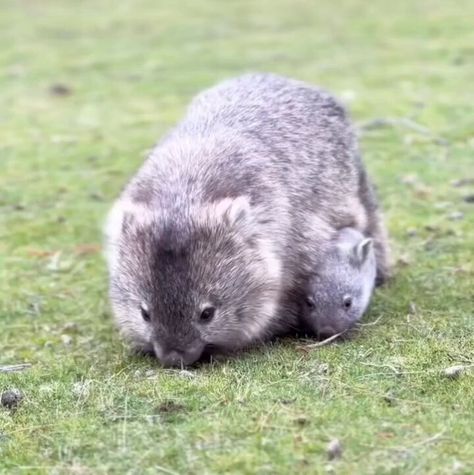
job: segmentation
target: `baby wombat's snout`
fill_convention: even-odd
[[[318,267],[310,283],[306,307],[305,322],[313,332],[319,336],[326,337],[346,331],[359,321],[368,306],[374,288],[376,275],[376,262],[372,239],[364,237],[360,232],[353,228],[345,228],[337,232],[332,247]]]

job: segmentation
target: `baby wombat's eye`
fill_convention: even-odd
[[[216,310],[214,307],[210,306],[205,308],[204,308],[201,313],[199,318],[201,322],[207,323],[208,322],[213,319]]]
[[[343,305],[345,309],[350,309],[352,305],[352,297],[348,296],[345,296],[343,300]]]
[[[140,307],[142,317],[144,321],[149,322],[150,322],[151,319],[150,314],[148,307],[145,303],[142,303]]]

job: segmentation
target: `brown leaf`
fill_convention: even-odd
[[[42,258],[49,257],[53,256],[57,251],[51,251],[35,249],[30,249],[26,252],[32,257],[38,257]]]
[[[83,244],[77,246],[74,251],[77,255],[81,256],[97,254],[101,251],[101,246],[98,244]]]

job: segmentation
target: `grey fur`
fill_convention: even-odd
[[[309,282],[309,288],[306,303],[306,309],[303,313],[303,318],[306,325],[312,332],[321,337],[328,337],[347,330],[354,326],[360,319],[368,306],[375,286],[376,272],[376,262],[372,239],[366,237],[361,233],[353,228],[344,228],[336,233],[333,244],[324,257],[317,265]]]
[[[344,109],[329,93],[301,82],[269,74],[249,74],[224,82],[198,95],[192,102],[183,120],[159,143],[112,208],[106,227],[110,280],[110,296],[116,318],[123,334],[139,348],[154,351],[163,363],[171,365],[192,363],[205,348],[236,349],[298,326],[299,303],[312,271],[325,254],[335,229],[351,226],[374,238],[378,278],[382,282],[388,274],[386,237],[375,197],[360,158],[354,132]],[[201,322],[198,317],[203,308],[210,305],[218,309],[213,321]],[[148,307],[151,321],[146,323],[139,314],[142,302]]]

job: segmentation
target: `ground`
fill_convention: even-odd
[[[0,373],[0,392],[17,388],[25,397],[16,408],[0,408],[0,473],[56,474],[149,473],[336,473],[341,474],[474,473],[474,241],[474,49],[474,2],[326,0],[200,1],[5,1],[0,6],[0,366],[30,362],[31,367],[16,373]],[[162,370],[154,360],[132,356],[116,335],[107,300],[107,277],[100,247],[102,221],[111,203],[156,140],[178,120],[193,94],[219,80],[248,70],[273,71],[325,86],[346,102],[360,130],[365,161],[379,191],[394,248],[395,278],[377,293],[361,329],[352,340],[318,348],[301,348],[303,341],[282,340],[227,360],[184,371]],[[328,443],[340,441],[342,454],[328,454]],[[444,370],[462,364],[458,377],[449,377]]]

